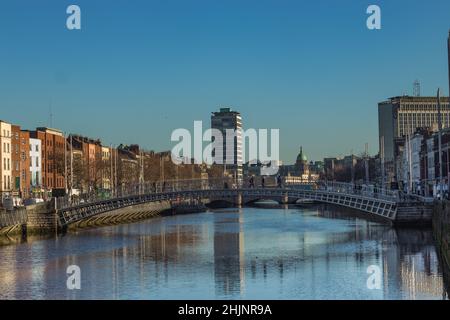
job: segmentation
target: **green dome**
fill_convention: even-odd
[[[297,162],[306,162],[308,161],[307,157],[303,152],[302,147],[300,147],[300,152],[297,157]]]

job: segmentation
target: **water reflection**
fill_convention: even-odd
[[[0,247],[0,298],[15,299],[438,299],[447,298],[442,272],[430,230],[404,229],[397,230],[381,224],[349,216],[345,210],[329,206],[319,206],[311,208],[278,208],[262,209],[258,208],[230,209],[208,213],[159,218],[139,223],[83,231],[57,238]],[[66,268],[73,264],[79,265],[82,271],[82,288],[79,292],[66,290]],[[371,265],[381,266],[382,274],[382,290],[367,289],[367,268]]]
[[[214,217],[214,264],[215,288],[216,296],[229,297],[236,293],[243,294],[245,287],[245,258],[244,235],[244,218],[241,209],[234,214],[229,214],[232,212],[215,212]]]

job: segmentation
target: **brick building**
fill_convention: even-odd
[[[29,132],[21,130],[20,126],[16,125],[11,125],[11,155],[12,193],[13,197],[26,198],[30,196],[30,153],[29,155],[30,147],[29,141],[30,137]]]
[[[41,139],[42,171],[42,183],[44,188],[47,192],[51,191],[54,193],[59,193],[65,190],[65,138],[63,134],[60,130],[43,127],[35,129],[37,130],[30,132],[30,138]]]

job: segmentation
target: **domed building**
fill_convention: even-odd
[[[305,175],[309,175],[310,172],[309,167],[308,160],[306,154],[304,154],[303,149],[304,148],[300,147],[300,151],[297,157],[296,164],[295,162],[295,167],[297,175],[301,176]]]

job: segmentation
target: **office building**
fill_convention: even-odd
[[[222,134],[223,140],[222,146],[217,146],[213,154],[216,164],[223,164],[227,174],[231,174],[238,182],[242,182],[243,173],[242,169],[243,159],[243,133],[242,118],[240,112],[233,111],[229,108],[220,108],[220,112],[213,112],[211,118],[211,128],[219,130]],[[222,159],[217,159],[221,153]]]
[[[413,135],[417,128],[429,128],[436,132],[438,125],[438,118],[437,97],[422,97],[400,96],[391,98],[378,104],[379,133],[380,151],[383,150],[387,181],[394,179],[395,168],[394,164],[398,156],[396,152],[396,141],[400,140],[409,135]],[[442,123],[444,129],[450,127],[450,110],[449,99],[446,97],[441,97],[441,105]]]

